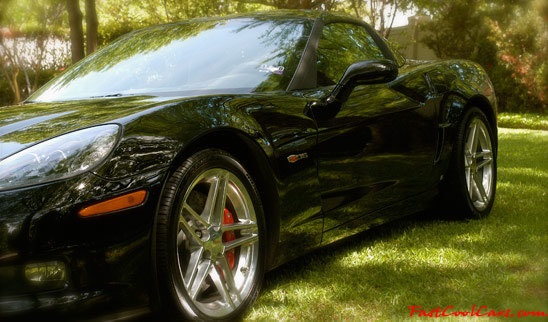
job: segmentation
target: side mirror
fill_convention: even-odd
[[[386,59],[382,60],[361,61],[353,64],[348,67],[345,73],[333,91],[330,96],[332,96],[339,101],[344,102],[348,97],[354,88],[356,86],[361,85],[387,83],[395,79],[398,74],[398,68],[397,63],[391,60]]]
[[[341,106],[348,98],[355,86],[361,85],[387,83],[395,79],[398,74],[398,66],[396,62],[388,59],[372,60],[358,62],[353,64],[348,67],[345,73],[339,82],[330,94],[320,102],[314,102],[307,107],[307,113],[313,113],[316,118],[330,118],[337,114]]]

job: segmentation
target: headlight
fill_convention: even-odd
[[[22,186],[26,186],[71,177],[90,170],[101,163],[106,158],[116,145],[120,129],[120,125],[111,124],[98,126],[75,131],[47,140],[27,148],[8,157],[0,162],[0,190]]]

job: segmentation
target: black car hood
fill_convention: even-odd
[[[140,96],[95,99],[75,100],[62,102],[40,103],[34,103],[0,108],[0,160],[22,149],[35,143],[70,131],[103,123],[118,122],[124,118],[163,104],[167,101],[174,100],[174,97]]]

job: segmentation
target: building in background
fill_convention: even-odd
[[[434,52],[421,41],[425,35],[425,31],[421,31],[419,27],[420,22],[429,21],[431,18],[427,16],[412,16],[408,18],[408,24],[404,26],[393,27],[390,33],[390,40],[398,45],[401,54],[408,59],[423,60],[434,60],[438,58]]]

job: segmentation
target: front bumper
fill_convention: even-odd
[[[167,169],[165,168],[117,181],[109,181],[91,173],[66,180],[30,187],[0,192],[0,286],[0,317],[13,317],[33,312],[84,313],[99,304],[112,306],[129,305],[134,306],[140,302],[147,303],[149,290],[152,285],[150,258],[150,237],[156,208]],[[87,218],[78,217],[78,211],[91,204],[141,189],[148,191],[148,197],[142,206],[113,213]]]

